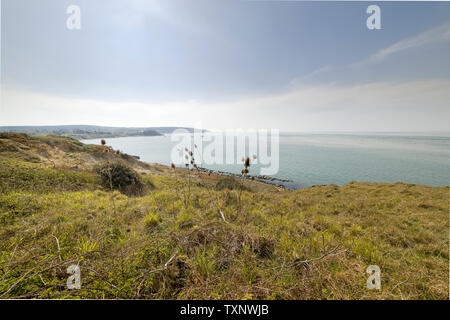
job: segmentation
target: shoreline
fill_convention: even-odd
[[[198,170],[203,173],[210,174],[214,174],[225,177],[234,177],[240,179],[244,179],[257,181],[268,184],[288,190],[296,190],[308,188],[312,186],[296,182],[291,180],[272,177],[262,175],[253,176],[251,175],[243,176],[239,174],[218,170],[209,169],[201,167],[198,167]]]

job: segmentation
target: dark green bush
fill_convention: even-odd
[[[105,187],[118,191],[129,196],[141,196],[145,194],[146,189],[146,185],[141,178],[138,173],[122,161],[117,161],[113,162],[106,162],[99,165],[95,167],[95,171],[99,174]]]

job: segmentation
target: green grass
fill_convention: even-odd
[[[18,161],[4,160],[0,160],[0,192],[4,193],[10,191],[28,191],[38,193],[44,193],[56,190],[65,191],[69,191],[87,189],[96,189],[100,180],[98,176],[90,172],[86,171],[81,172],[69,169],[53,169],[40,164],[29,163]]]
[[[341,187],[331,185],[310,188],[297,191],[269,192],[228,190],[216,190],[213,184],[206,184],[193,177],[186,207],[182,192],[188,181],[182,177],[151,174],[142,177],[154,186],[142,197],[128,197],[116,191],[111,192],[102,186],[97,176],[89,170],[68,170],[12,160],[3,160],[0,170],[1,188],[0,197],[0,297],[5,298],[56,298],[207,299],[448,299],[449,267],[449,187],[437,188],[409,184],[351,183]],[[65,286],[68,276],[65,269],[72,264],[80,264],[82,284],[81,290],[68,290]],[[381,267],[381,291],[368,290],[366,269],[371,263]],[[303,261],[325,256],[318,261]],[[221,216],[217,208],[221,209],[226,221]]]

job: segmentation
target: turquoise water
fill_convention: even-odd
[[[401,134],[390,135],[386,134],[309,134],[281,133],[280,137],[279,152],[279,172],[273,176],[277,178],[288,179],[305,185],[330,184],[342,185],[352,181],[381,182],[401,182],[427,185],[432,186],[448,186],[450,178],[450,136],[429,135],[425,136]],[[170,165],[172,148],[178,143],[171,141],[170,135],[156,137],[135,137],[113,138],[107,139],[107,144],[128,154],[140,156],[143,161]],[[239,173],[243,166],[239,163],[234,165],[201,165],[207,168],[235,173]],[[259,175],[260,166],[256,164],[251,166],[250,174]],[[99,144],[101,139],[81,141],[85,143]]]

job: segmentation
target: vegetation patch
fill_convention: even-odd
[[[146,191],[146,185],[138,173],[122,161],[117,161],[113,162],[108,162],[100,164],[94,168],[98,175],[99,174],[104,186],[113,190],[117,190],[127,195],[132,196],[142,196]]]
[[[251,192],[243,191],[232,182],[224,182],[216,189],[216,180],[206,180],[193,170],[161,167],[142,176],[137,172],[143,168],[135,162],[125,163],[112,161],[99,164],[96,169],[60,167],[54,157],[49,158],[56,163],[31,163],[17,158],[18,152],[9,150],[0,151],[0,298],[117,299],[448,299],[449,268],[449,187],[435,188],[418,185],[353,182],[343,186],[319,186],[296,191],[260,189]],[[9,136],[1,139],[27,146],[19,148],[36,155],[43,140],[39,137]],[[74,264],[80,266],[82,282],[80,290],[67,289],[67,267]],[[381,270],[381,290],[367,290],[368,265],[378,265]],[[82,145],[80,151],[69,151],[88,160],[92,154],[90,148]],[[123,188],[137,185],[137,192],[122,194]],[[55,156],[60,150],[56,140],[54,149],[49,149]],[[251,181],[237,180],[245,185]]]
[[[37,193],[42,193],[51,192],[55,190],[62,191],[71,191],[87,189],[94,189],[99,187],[99,180],[94,173],[86,171],[81,171],[66,169],[53,169],[43,165],[24,162],[18,160],[14,161],[8,160],[0,160],[0,192],[17,191],[25,191]]]
[[[232,190],[251,191],[251,189],[243,184],[242,182],[233,177],[226,177],[221,179],[216,183],[215,188],[217,190],[226,190],[224,189]]]

